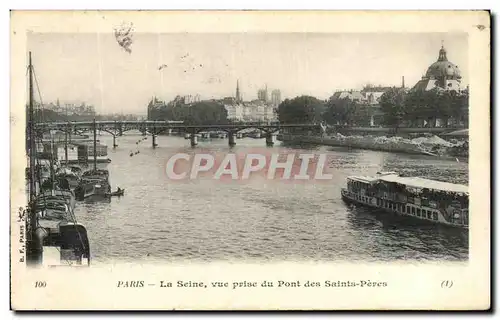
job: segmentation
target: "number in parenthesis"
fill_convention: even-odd
[[[46,286],[46,282],[44,281],[36,281],[35,284],[35,288],[45,288]]]
[[[453,285],[453,281],[451,280],[445,280],[441,282],[441,288],[451,288]]]

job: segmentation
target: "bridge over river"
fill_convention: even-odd
[[[35,128],[37,134],[42,134],[51,130],[57,130],[65,132],[68,134],[81,134],[85,132],[95,132],[102,131],[110,133],[113,137],[113,147],[116,147],[116,136],[122,136],[124,132],[132,130],[137,130],[146,135],[148,134],[152,136],[152,144],[153,148],[157,146],[156,136],[166,132],[170,133],[175,130],[189,134],[190,138],[191,146],[197,145],[197,135],[202,132],[213,131],[223,131],[227,132],[229,145],[235,145],[235,136],[239,131],[252,128],[260,130],[265,133],[266,141],[266,145],[274,145],[273,135],[280,130],[292,128],[297,128],[320,131],[321,127],[319,124],[288,124],[277,122],[253,122],[237,123],[215,124],[188,124],[181,121],[95,121],[70,122],[50,122],[36,123]]]

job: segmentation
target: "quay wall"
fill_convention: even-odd
[[[380,136],[388,136],[386,137],[396,136],[408,138],[411,137],[416,137],[431,134],[436,135],[440,135],[458,130],[465,129],[463,128],[443,128],[439,127],[431,128],[397,128],[399,129],[380,127],[338,127],[333,130],[344,135],[356,135],[361,136],[365,135]]]
[[[415,154],[422,154],[433,155],[416,144],[401,142],[378,142],[376,138],[370,137],[328,136],[320,137],[322,136],[313,136],[290,134],[278,134],[277,141],[303,143],[307,143],[331,146],[336,146],[353,148],[358,149],[364,149],[378,151]]]

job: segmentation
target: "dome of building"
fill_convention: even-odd
[[[439,52],[439,56],[438,60],[434,63],[427,69],[426,76],[427,77],[432,79],[445,77],[447,79],[461,79],[461,75],[459,67],[453,63],[447,60],[446,51],[443,46]]]

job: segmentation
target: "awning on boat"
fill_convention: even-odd
[[[435,190],[448,192],[463,193],[468,193],[468,186],[464,185],[450,183],[432,180],[416,177],[403,177],[396,175],[388,175],[379,178],[381,179],[379,180],[393,183],[397,183],[405,185],[411,187],[423,189],[425,188]]]

